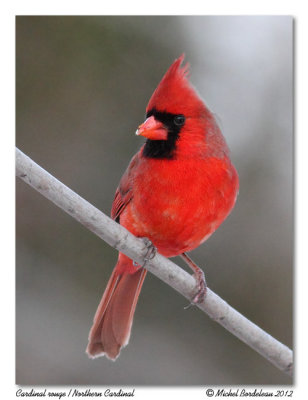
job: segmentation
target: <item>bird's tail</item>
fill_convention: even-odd
[[[89,342],[86,351],[91,358],[105,355],[114,361],[118,356],[122,347],[128,345],[135,310],[140,291],[147,272],[144,268],[137,269],[132,265],[132,261],[120,252],[117,264],[112,273],[95,315],[92,327],[89,334]]]

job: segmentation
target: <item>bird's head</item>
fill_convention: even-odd
[[[143,150],[143,156],[154,158],[173,158],[176,150],[182,141],[182,153],[188,153],[190,149],[198,141],[198,147],[205,145],[205,134],[208,123],[213,124],[214,119],[194,88],[190,83],[188,78],[189,74],[189,64],[182,65],[185,56],[183,54],[173,62],[152,95],[146,108],[146,120],[137,129],[136,134],[148,138]],[[217,127],[214,121],[215,130]]]

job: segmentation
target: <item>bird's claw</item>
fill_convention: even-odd
[[[157,252],[157,250],[155,246],[153,244],[149,239],[145,237],[146,238],[142,238],[145,245],[146,252],[144,258],[144,262],[143,266],[145,266],[148,261],[152,260],[155,256]]]
[[[157,252],[157,250],[155,246],[153,244],[148,238],[144,237],[142,239],[145,245],[145,250],[146,250],[144,258],[144,262],[142,266],[143,267],[145,267],[146,264],[154,258]]]
[[[196,304],[192,302],[191,302],[186,306],[185,305],[184,310],[188,309]]]
[[[193,296],[192,303],[194,304],[198,304],[203,302],[205,298],[207,290],[207,287],[203,271],[201,270],[199,270],[203,273],[199,275],[200,276],[195,275],[195,278],[197,282],[198,288],[198,290],[194,297]]]
[[[191,301],[188,305],[183,308],[187,309],[195,305],[199,304],[203,302],[206,296],[207,290],[207,286],[205,278],[204,273],[200,268],[198,271],[194,273],[194,277],[197,283],[198,292],[193,296],[193,297]]]

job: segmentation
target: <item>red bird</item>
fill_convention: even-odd
[[[185,253],[194,249],[210,237],[231,211],[235,203],[239,186],[237,173],[229,158],[229,149],[214,117],[188,81],[188,65],[181,66],[184,54],[171,65],[153,94],[146,108],[146,120],[137,130],[136,134],[144,136],[147,140],[136,155],[132,159],[122,178],[116,191],[111,213],[112,217],[136,236],[147,238],[153,243],[159,253],[167,257],[181,255],[194,271],[199,290],[192,300],[193,304],[203,301],[206,287],[203,273]],[[118,261],[111,276],[94,318],[94,322],[90,332],[87,352],[90,357],[105,355],[109,358],[115,360],[124,346],[128,344],[134,313],[141,288],[147,272],[143,267],[137,265],[123,253],[119,253]]]

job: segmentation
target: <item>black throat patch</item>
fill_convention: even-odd
[[[179,136],[181,128],[183,127],[184,123],[179,125],[175,123],[175,117],[180,117],[184,118],[183,114],[175,114],[164,112],[158,111],[154,108],[147,112],[146,117],[154,116],[156,120],[160,121],[165,125],[168,130],[168,136],[167,140],[153,140],[147,139],[143,151],[142,155],[147,158],[166,159],[173,159],[176,147],[176,142]]]

